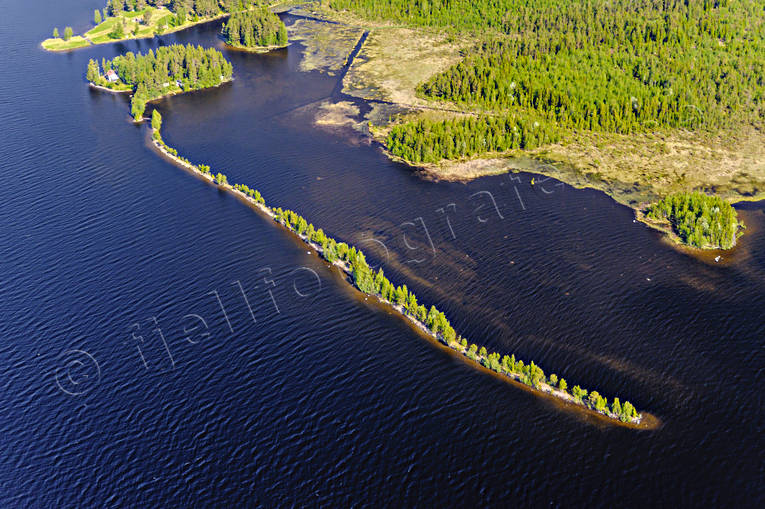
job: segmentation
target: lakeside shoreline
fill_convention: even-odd
[[[753,126],[735,134],[725,131],[702,133],[682,128],[666,129],[627,135],[570,129],[562,141],[528,150],[483,153],[478,156],[435,163],[413,163],[391,155],[386,144],[387,132],[398,123],[432,117],[446,119],[469,115],[496,115],[500,111],[451,103],[452,108],[445,108],[442,101],[423,96],[414,89],[417,84],[463,60],[459,53],[471,44],[450,37],[446,31],[431,27],[413,26],[402,27],[317,5],[311,15],[345,26],[352,26],[372,32],[364,58],[351,69],[352,78],[343,83],[343,92],[365,101],[380,101],[390,108],[403,108],[407,113],[395,112],[385,115],[370,115],[358,120],[359,124],[374,123],[369,131],[372,139],[380,143],[384,154],[394,162],[404,163],[425,178],[437,181],[466,182],[485,176],[501,174],[519,170],[555,178],[578,189],[587,188],[603,192],[615,201],[632,209],[636,220],[659,232],[667,232],[642,219],[640,213],[647,203],[653,203],[673,193],[699,191],[720,197],[732,204],[765,199],[764,133]],[[396,72],[396,64],[403,54],[418,54],[417,46],[438,49],[420,54],[418,69],[406,73]],[[733,249],[699,248],[689,245],[675,238],[668,238],[670,245],[688,249],[688,253],[717,251],[729,253]],[[515,167],[513,157],[534,159],[540,163],[538,170]],[[400,40],[409,42],[400,46],[391,43],[398,38],[384,29],[399,30],[412,36]],[[417,37],[432,44],[417,43]],[[418,75],[416,80],[409,79],[412,74]],[[428,111],[434,107],[441,112]]]
[[[271,51],[286,48],[291,44],[289,43],[282,45],[260,46],[250,47],[235,45],[233,45],[224,41],[223,44],[224,48],[230,51],[238,51],[248,53],[267,53]]]
[[[150,104],[168,97],[201,91],[217,88],[234,81],[234,77],[233,76],[229,78],[221,80],[218,84],[206,87],[197,88],[188,90],[180,89],[175,89],[158,97],[154,97],[148,100],[146,104]],[[140,123],[147,119],[144,115],[139,122],[138,120],[136,123]]]
[[[612,182],[601,178],[596,180],[590,177],[591,173],[585,172],[586,161],[580,161],[581,165],[576,165],[560,157],[556,157],[548,152],[549,145],[530,150],[516,149],[503,152],[492,152],[462,159],[445,159],[435,163],[415,163],[391,153],[386,143],[386,133],[393,123],[369,133],[371,139],[379,144],[384,155],[392,161],[403,164],[425,176],[428,180],[437,181],[466,183],[482,177],[522,171],[556,179],[576,189],[591,189],[604,193],[617,203],[627,206],[636,213],[635,219],[658,231],[667,232],[639,216],[648,204],[659,201],[663,196],[656,190],[634,184],[627,184],[620,181]],[[765,189],[748,194],[736,191],[716,192],[709,196],[718,196],[732,205],[765,200]],[[526,159],[539,164],[535,167],[531,167],[515,164],[515,159]],[[679,242],[681,246],[702,251],[715,250],[720,248],[698,248]],[[666,189],[666,194],[672,194],[680,189]],[[409,108],[423,110],[418,105]]]
[[[151,98],[146,102],[149,104],[161,100],[165,98],[192,92],[213,89],[234,81],[233,75],[231,78],[223,80],[219,83],[212,86],[194,89],[190,90],[176,89],[156,97]],[[91,88],[115,94],[133,94],[134,90],[117,90],[93,83],[94,82],[88,82],[88,84]],[[136,124],[143,123],[147,118],[143,116],[138,120],[132,120]]]
[[[88,62],[86,78],[91,87],[112,92],[130,91],[131,115],[136,123],[142,122],[147,103],[171,96],[202,90],[216,88],[233,80],[233,66],[218,49],[210,48],[205,49],[200,46],[174,44],[169,46],[160,46],[154,54],[151,50],[146,54],[135,54],[130,53],[102,61],[102,65],[92,58]],[[183,66],[171,72],[168,67],[173,60],[183,62]],[[156,72],[145,69],[162,69],[163,76]]]
[[[151,39],[175,33],[195,26],[229,17],[233,12],[222,11],[212,16],[198,18],[196,21],[186,20],[182,25],[174,26],[168,26],[160,33],[156,31],[140,34],[126,33],[124,37],[99,41],[94,41],[89,34],[112,19],[125,18],[124,11],[118,16],[105,17],[100,23],[81,35],[74,35],[68,41],[61,38],[49,38],[40,42],[39,46],[46,51],[60,53],[107,44],[132,40]],[[269,9],[275,9],[285,5],[288,9],[295,3],[291,0],[269,3]],[[61,45],[65,47],[51,47],[54,45]],[[252,10],[251,6],[246,11]],[[168,13],[173,14],[168,8]],[[163,9],[153,7],[157,10]]]
[[[746,228],[743,222],[740,222],[736,234],[733,239],[732,246],[726,249],[718,246],[711,246],[707,245],[700,247],[691,245],[683,241],[672,228],[672,224],[668,221],[660,222],[648,218],[645,211],[647,204],[642,207],[634,208],[635,220],[647,226],[652,229],[664,234],[664,238],[674,247],[691,254],[701,254],[713,252],[723,253],[729,255],[734,251],[737,246],[739,238],[743,235]]]
[[[132,93],[133,91],[132,89],[122,90],[113,89],[102,85],[98,85],[92,82],[87,82],[91,88],[111,93],[119,94]]]
[[[656,429],[661,426],[661,421],[655,416],[646,412],[640,412],[631,421],[623,421],[609,410],[600,411],[590,407],[564,390],[556,388],[545,381],[533,386],[524,383],[520,374],[504,370],[500,372],[488,368],[489,355],[472,353],[473,359],[469,355],[469,349],[456,341],[449,341],[441,334],[431,331],[425,323],[408,313],[402,305],[394,303],[377,294],[372,294],[361,290],[354,282],[352,269],[349,263],[339,259],[330,262],[323,257],[323,247],[313,242],[309,237],[290,228],[279,220],[272,207],[265,204],[264,200],[258,201],[233,185],[226,182],[216,182],[216,178],[209,172],[204,172],[197,166],[181,156],[173,149],[163,143],[159,130],[150,129],[151,135],[150,142],[152,147],[171,162],[209,183],[241,200],[276,223],[312,249],[332,267],[336,267],[342,272],[344,279],[365,296],[374,298],[378,303],[394,311],[420,333],[457,356],[475,368],[483,370],[517,386],[524,388],[537,396],[548,398],[563,404],[565,408],[579,411],[591,416],[597,417],[607,423],[634,429]]]
[[[378,136],[370,135],[374,141],[378,143],[383,154],[391,161],[406,165],[426,179],[435,182],[451,182],[466,183],[483,177],[522,172],[553,178],[578,190],[588,189],[601,192],[619,204],[631,209],[635,220],[652,229],[663,234],[669,245],[687,254],[694,255],[716,252],[729,255],[736,249],[738,239],[745,233],[746,225],[741,223],[732,245],[728,248],[707,245],[702,247],[693,246],[683,241],[672,228],[671,222],[658,222],[647,218],[645,211],[653,202],[644,202],[636,203],[617,199],[617,194],[593,183],[582,183],[580,179],[573,181],[561,177],[565,172],[553,163],[567,164],[559,161],[549,161],[521,149],[503,153],[491,154],[487,157],[480,157],[461,160],[444,160],[438,163],[413,163],[390,152],[383,139]],[[749,197],[738,196],[733,200],[726,200],[732,205],[765,200],[765,191]],[[525,159],[540,165],[531,167],[514,163],[514,159]],[[450,166],[461,167],[460,171],[448,172],[443,169]],[[577,168],[570,168],[569,173],[579,174]],[[464,171],[468,166],[474,166],[471,170]],[[556,171],[544,171],[551,168]]]
[[[83,34],[74,37],[80,37],[89,44],[62,48],[54,48],[46,47],[45,43],[49,41],[59,41],[52,38],[41,41],[40,46],[43,50],[51,52],[67,52],[107,44],[132,40],[151,39],[170,34],[187,29],[197,25],[217,20],[230,16],[231,13],[222,13],[215,16],[201,19],[194,21],[188,21],[184,24],[176,27],[170,27],[160,33],[155,33],[140,35],[132,35],[117,39],[110,39],[106,41],[95,42]]]

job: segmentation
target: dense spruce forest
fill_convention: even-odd
[[[710,196],[703,193],[695,192],[674,194],[649,207],[646,214],[649,219],[661,222],[668,222],[682,241],[692,246],[700,248],[717,248],[728,249],[734,246],[739,227],[736,211],[730,204],[715,196]]]
[[[391,154],[413,163],[435,163],[443,159],[457,159],[487,152],[498,152],[514,149],[530,149],[559,140],[559,130],[550,123],[527,117],[513,116],[489,116],[469,117],[437,121],[422,119],[394,126],[387,136],[386,145]]]
[[[287,44],[288,40],[286,27],[276,14],[272,13],[266,6],[258,6],[248,11],[234,12],[223,26],[222,34],[227,44],[238,47],[252,48],[272,46],[283,46]]]
[[[131,110],[136,121],[141,120],[147,102],[171,93],[194,90],[216,86],[231,79],[233,71],[232,64],[224,58],[221,52],[212,48],[207,49],[190,44],[186,46],[180,45],[164,46],[157,48],[156,52],[150,49],[146,55],[129,52],[110,60],[103,59],[101,65],[92,58],[89,63],[86,76],[89,81],[98,85],[116,89],[128,89],[133,91]],[[115,70],[119,79],[115,82],[110,82],[103,76],[110,70]]]
[[[258,3],[257,0],[141,0],[108,0],[106,9],[108,15],[113,16],[122,11],[142,11],[146,6],[159,7],[166,7],[178,16],[183,16],[185,22],[186,16],[209,17],[214,16],[222,12],[232,12],[248,8],[254,3]]]
[[[764,126],[765,117],[765,0],[587,0],[579,3],[562,0],[330,0],[331,9],[346,9],[368,18],[473,31],[481,40],[462,61],[420,85],[418,92],[425,97],[455,102],[467,107],[498,112],[517,111],[536,112],[563,128],[625,133],[671,128],[713,130],[744,125]]]

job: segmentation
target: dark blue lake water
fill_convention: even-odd
[[[629,400],[663,420],[661,429],[641,432],[596,423],[477,371],[422,338],[401,319],[369,303],[299,243],[245,205],[163,160],[147,146],[147,128],[130,123],[127,98],[90,90],[83,79],[87,61],[176,42],[219,46],[217,22],[153,40],[95,47],[64,54],[46,53],[37,45],[58,24],[83,32],[102,0],[8,3],[1,21],[0,166],[6,175],[0,198],[0,507],[343,506],[753,506],[763,503],[763,400],[760,384],[765,363],[765,208],[761,202],[740,207],[749,229],[737,250],[719,265],[672,250],[656,233],[633,221],[632,213],[601,193],[548,182],[531,187],[531,174],[495,176],[467,184],[430,182],[388,159],[359,133],[315,126],[316,105],[332,97],[337,77],[299,71],[301,45],[263,56],[228,51],[236,81],[219,89],[160,100],[165,140],[187,157],[261,190],[270,204],[292,208],[335,237],[357,245],[396,282],[407,284],[426,304],[436,303],[464,336],[500,352],[516,354],[585,387]]]

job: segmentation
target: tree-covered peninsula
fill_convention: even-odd
[[[739,230],[743,226],[738,220],[736,210],[728,203],[716,196],[709,196],[702,192],[672,194],[647,208],[646,215],[649,220],[668,225],[676,236],[684,243],[697,248],[706,249],[729,249],[734,247]]]
[[[294,211],[268,206],[260,192],[244,184],[230,184],[225,174],[212,170],[208,165],[192,163],[163,141],[161,134],[162,117],[155,109],[152,114],[152,134],[155,145],[161,152],[183,167],[201,176],[221,189],[234,193],[268,215],[317,251],[322,258],[345,272],[358,290],[389,305],[432,337],[476,364],[540,392],[617,421],[635,426],[643,424],[644,416],[628,401],[621,402],[617,396],[610,401],[597,391],[584,389],[575,384],[571,389],[565,379],[555,374],[547,375],[543,369],[534,363],[516,359],[515,355],[502,355],[471,343],[456,332],[445,315],[433,305],[428,308],[404,285],[396,285],[386,277],[382,268],[376,271],[371,268],[361,250],[333,238]]]
[[[387,135],[386,146],[391,154],[408,162],[421,163],[436,163],[443,159],[457,159],[490,152],[501,152],[513,149],[530,149],[557,141],[560,136],[559,130],[552,124],[542,121],[537,117],[522,115],[507,115],[452,118],[443,120],[420,119],[394,126]]]
[[[258,50],[286,46],[288,42],[287,30],[283,22],[265,6],[257,6],[251,10],[236,12],[232,14],[222,28],[222,34],[225,41],[228,45],[239,48]]]
[[[94,10],[94,27],[81,35],[73,35],[71,29],[60,38],[57,28],[52,38],[42,42],[43,48],[53,51],[59,51],[129,39],[152,37],[184,29],[197,24],[226,16],[233,12],[245,10],[261,3],[257,0],[109,0],[103,10]]]
[[[86,75],[87,80],[94,85],[117,91],[132,91],[131,111],[136,122],[142,119],[146,103],[164,96],[193,90],[214,87],[232,79],[233,66],[218,50],[189,44],[185,46],[181,45],[164,46],[157,48],[156,52],[150,49],[147,54],[134,54],[130,52],[110,60],[103,59],[101,64],[91,58],[89,62]]]

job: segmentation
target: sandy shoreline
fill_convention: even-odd
[[[249,53],[266,53],[273,50],[281,49],[286,48],[291,44],[288,43],[283,45],[263,46],[250,47],[233,45],[225,42],[223,44],[227,50],[246,52]]]
[[[128,93],[128,94],[132,93],[132,90],[117,90],[102,86],[103,85],[97,85],[91,82],[89,82],[89,86],[92,88],[112,93]]]

